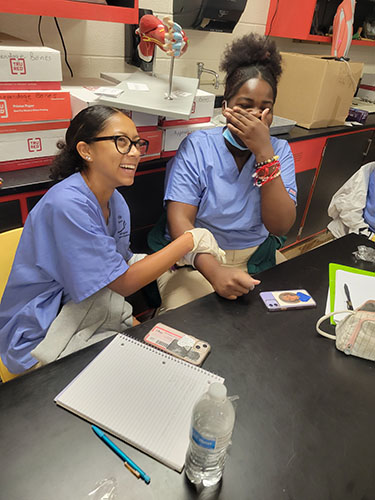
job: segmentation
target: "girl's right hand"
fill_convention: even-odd
[[[270,133],[269,128],[272,121],[272,114],[270,109],[266,108],[259,117],[254,115],[248,111],[243,109],[238,106],[234,106],[234,109],[226,108],[223,113],[227,120],[228,129],[235,135],[253,152],[257,159],[257,161],[263,161],[258,158],[263,154],[267,159],[273,156],[273,150],[270,138]]]
[[[247,273],[239,269],[219,266],[214,276],[210,281],[213,287],[218,294],[223,297],[230,300],[235,300],[239,297],[248,293],[255,288],[255,286],[261,282],[253,278]]]

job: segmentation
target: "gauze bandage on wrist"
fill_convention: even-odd
[[[130,266],[141,260],[143,260],[149,254],[134,253],[131,258],[128,260],[127,264]]]
[[[215,238],[209,230],[202,228],[195,228],[184,232],[186,233],[189,232],[193,235],[194,245],[193,249],[178,261],[177,265],[181,266],[188,265],[195,267],[194,262],[196,255],[203,253],[208,253],[214,256],[217,261],[222,264],[225,263],[225,252],[218,245]]]

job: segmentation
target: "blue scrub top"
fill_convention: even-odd
[[[0,307],[0,353],[2,360],[11,372],[19,373],[33,366],[38,361],[29,354],[44,338],[49,327],[65,303],[71,300],[77,303],[92,295],[126,272],[129,267],[127,263],[132,254],[129,248],[130,224],[129,208],[121,194],[115,190],[109,202],[110,214],[107,226],[97,199],[85,182],[80,173],[76,173],[52,187],[43,197],[29,214],[24,227],[13,265]]]
[[[366,204],[363,214],[364,219],[369,226],[370,230],[375,233],[375,170],[370,175],[367,195]]]
[[[252,154],[240,173],[232,155],[226,146],[222,133],[222,127],[194,132],[188,136],[181,144],[175,157],[167,163],[166,186],[164,200],[178,201],[198,207],[195,226],[206,228],[212,232],[221,248],[226,249],[242,249],[259,245],[270,235],[261,220],[261,196],[260,189],[254,186],[252,175],[254,171],[255,158]],[[275,155],[279,155],[279,161],[281,165],[281,178],[290,197],[296,202],[297,188],[296,186],[294,160],[291,150],[287,141],[271,137],[271,141]],[[167,232],[166,237],[171,239]]]

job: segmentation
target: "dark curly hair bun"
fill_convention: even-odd
[[[248,79],[259,77],[268,82],[272,87],[274,94],[274,98],[276,98],[277,83],[282,71],[281,60],[281,56],[274,41],[260,35],[254,33],[250,33],[234,41],[226,47],[220,65],[220,70],[226,72],[226,87],[224,97],[228,101]]]

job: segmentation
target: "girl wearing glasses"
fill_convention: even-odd
[[[208,231],[196,230],[184,234],[163,250],[148,256],[133,255],[129,247],[130,217],[128,206],[116,187],[132,185],[141,154],[147,151],[148,142],[140,138],[133,121],[117,109],[101,106],[92,106],[81,111],[72,121],[66,133],[66,143],[59,145],[60,151],[55,160],[51,177],[58,182],[44,196],[29,214],[24,227],[12,269],[0,307],[0,357],[11,373],[20,373],[40,363],[46,363],[106,337],[110,333],[119,332],[138,323],[132,316],[132,307],[123,299],[154,280],[178,261],[184,263],[186,259],[191,260],[191,252],[200,251],[211,252],[220,260],[220,250]]]

